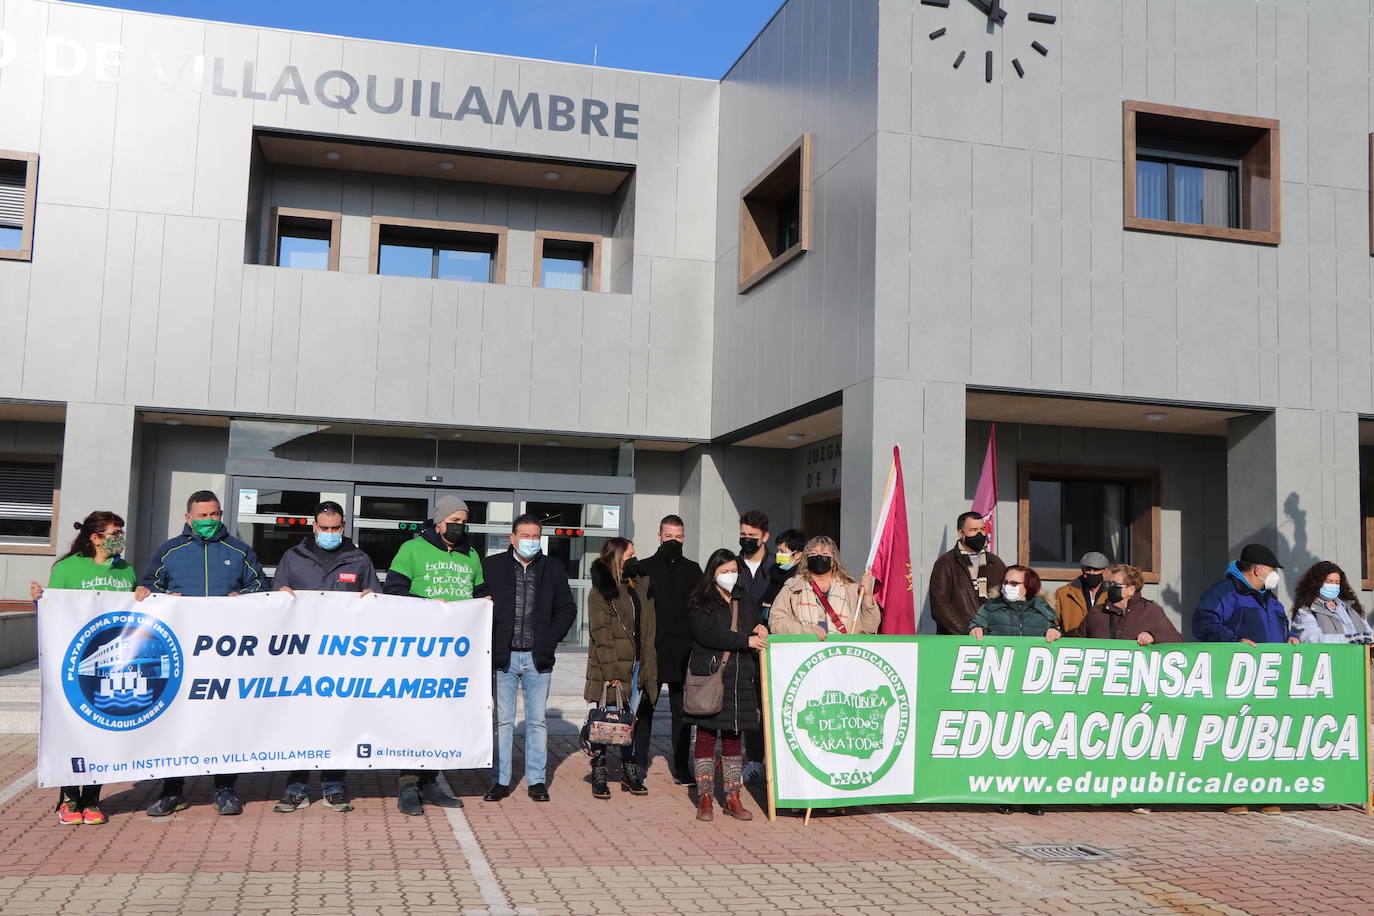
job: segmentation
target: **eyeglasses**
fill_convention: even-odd
[[[1023,585],[1025,580],[1016,580],[1004,579],[1003,582],[1004,585]]]

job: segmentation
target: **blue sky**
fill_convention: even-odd
[[[781,5],[781,0],[393,0],[379,3],[360,0],[183,0],[105,0],[96,5],[247,24],[588,64],[593,63],[593,47],[598,47],[597,62],[604,66],[719,79]]]

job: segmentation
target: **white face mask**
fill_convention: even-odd
[[[1004,599],[1011,601],[1018,601],[1022,600],[1023,590],[1023,586],[1019,585],[1003,585],[1001,589]]]
[[[1280,583],[1280,577],[1277,570],[1271,570],[1265,579],[1263,583],[1265,590],[1272,591],[1276,589]]]
[[[737,582],[738,576],[738,572],[731,572],[718,574],[715,578],[715,582],[719,588],[728,593],[732,592]]]

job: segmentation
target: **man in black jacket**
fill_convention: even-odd
[[[691,590],[703,576],[702,568],[694,561],[683,556],[684,522],[678,515],[668,515],[661,520],[658,533],[660,547],[654,555],[640,562],[640,568],[650,576],[655,599],[656,625],[655,645],[658,676],[668,687],[671,721],[671,770],[674,781],[680,785],[695,785],[695,778],[690,768],[690,726],[683,717],[683,691],[687,662],[693,643],[692,633],[688,623],[686,601]],[[635,733],[636,762],[647,771],[655,696],[641,702]]]
[[[286,551],[276,569],[271,587],[294,595],[295,590],[352,592],[362,595],[381,592],[382,588],[370,557],[344,535],[344,509],[335,501],[324,501],[317,506],[311,534]],[[274,808],[276,812],[287,813],[310,806],[308,788],[309,770],[297,770],[289,774],[284,794]],[[332,810],[343,812],[354,810],[348,799],[342,770],[323,770],[320,777],[324,804]]]
[[[557,647],[576,619],[576,607],[563,565],[541,553],[541,524],[533,515],[522,515],[514,520],[509,550],[482,559],[482,577],[493,603],[492,664],[495,676],[496,742],[493,783],[483,800],[498,802],[511,793],[513,736],[517,692],[523,689],[525,709],[525,778],[530,798],[540,803],[551,800],[546,784],[547,740],[545,712]]]

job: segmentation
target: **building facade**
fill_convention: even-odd
[[[223,494],[227,525],[273,565],[324,497],[349,506],[349,533],[383,568],[440,494],[466,497],[476,532],[497,550],[515,514],[535,511],[580,592],[607,536],[637,536],[645,553],[664,513],[684,516],[691,555],[734,543],[739,512],[763,508],[775,533],[793,525],[838,537],[850,568],[863,566],[894,443],[902,447],[917,590],[970,502],[993,428],[1000,460],[996,550],[1062,583],[1089,548],[1144,568],[1150,595],[1186,626],[1194,599],[1248,540],[1271,543],[1286,568],[1285,596],[1309,562],[1328,557],[1364,581],[1374,400],[1370,310],[1370,0],[1034,0],[1003,5],[927,0],[788,0],[720,82],[113,11],[47,0],[0,0],[0,302],[10,357],[0,363],[0,590],[22,600],[90,509],[112,508],[129,518],[134,563],[180,524],[185,496],[204,487]]]

